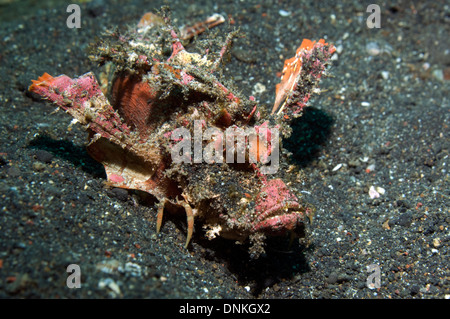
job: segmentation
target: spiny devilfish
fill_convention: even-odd
[[[64,74],[54,78],[46,73],[33,82],[29,90],[55,103],[89,131],[88,151],[93,158],[104,165],[109,186],[145,191],[160,200],[157,215],[157,233],[161,228],[164,209],[184,208],[187,215],[187,247],[193,234],[194,219],[202,222],[208,238],[219,236],[240,241],[250,240],[250,257],[257,258],[264,250],[265,235],[297,234],[301,238],[314,210],[288,187],[289,174],[283,168],[271,175],[263,173],[264,160],[275,153],[279,144],[278,129],[285,138],[292,132],[289,125],[292,118],[300,116],[311,94],[318,91],[318,83],[335,48],[324,41],[303,40],[294,57],[285,61],[281,81],[277,86],[272,113],[262,118],[254,97],[245,97],[229,84],[225,85],[219,70],[237,32],[231,32],[222,40],[217,37],[208,41],[213,45],[220,43],[221,49],[215,55],[209,47],[204,55],[188,52],[172,26],[166,12],[160,15],[146,14],[135,29],[124,34],[112,32],[98,43],[90,58],[104,66],[106,71],[100,75],[100,85],[91,71],[73,80]],[[193,135],[195,129],[194,122],[201,123],[201,131],[213,127],[221,133],[230,128],[255,129],[258,135],[265,128],[264,133],[256,138],[245,136],[245,161],[241,163],[205,162],[178,162],[173,160],[172,150],[177,141],[183,140],[186,136],[177,139],[172,136],[175,129],[184,128]],[[202,148],[212,141],[217,155],[231,150],[234,156],[238,152],[234,141],[227,145],[211,136],[199,141]],[[279,152],[282,168],[286,166],[286,151]]]

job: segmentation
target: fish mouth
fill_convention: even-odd
[[[267,234],[274,235],[282,235],[289,231],[295,230],[299,225],[303,223],[305,215],[302,209],[301,205],[294,201],[288,201],[283,204],[279,204],[264,212],[259,215],[253,224],[253,231],[263,232]]]

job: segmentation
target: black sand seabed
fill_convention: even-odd
[[[41,10],[31,7],[27,11],[27,0],[0,6],[2,18],[0,35],[0,297],[5,298],[327,298],[450,298],[449,269],[449,123],[450,9],[447,1],[378,1],[381,11],[381,29],[369,29],[366,24],[368,2],[262,1],[197,1],[193,4],[158,1],[94,1],[82,3],[82,28],[69,30],[66,25],[68,2],[60,1]],[[296,244],[289,248],[276,241],[269,243],[267,256],[255,261],[249,260],[244,248],[227,241],[207,241],[197,232],[188,250],[184,250],[185,229],[184,216],[167,216],[160,236],[155,236],[155,205],[139,202],[124,190],[105,190],[103,168],[91,159],[85,150],[87,134],[78,124],[67,129],[72,119],[63,112],[52,113],[56,108],[26,91],[32,80],[43,74],[78,76],[96,68],[87,58],[86,48],[107,28],[135,24],[144,12],[159,8],[164,4],[171,5],[173,22],[180,26],[217,12],[230,17],[247,36],[236,41],[231,60],[224,70],[247,95],[255,95],[262,105],[271,105],[284,59],[291,57],[303,38],[325,38],[339,49],[330,71],[333,77],[326,78],[321,85],[323,92],[312,100],[310,109],[295,124],[294,136],[286,144],[293,154],[293,162],[308,177],[301,192],[317,209],[307,248]],[[66,266],[79,264],[81,272],[81,289],[68,289]],[[368,289],[367,282],[370,264],[380,269],[380,289]],[[381,194],[377,199],[369,196],[371,185]],[[255,83],[261,83],[267,90],[254,92]],[[227,24],[219,26],[226,32]]]

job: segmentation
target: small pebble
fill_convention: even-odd
[[[134,277],[138,277],[142,275],[142,270],[141,266],[135,263],[129,262],[127,262],[124,267],[123,271],[128,273],[132,275]]]
[[[256,55],[251,53],[248,49],[239,48],[235,47],[237,48],[233,48],[231,52],[232,52],[233,56],[240,61],[246,63],[252,63],[256,62]]]
[[[379,43],[374,42],[370,42],[366,44],[366,51],[369,55],[374,56],[375,56],[381,53],[381,49],[378,44]]]
[[[387,71],[381,71],[381,75],[384,80],[387,80],[389,77],[389,72]]]
[[[412,217],[410,213],[405,213],[401,215],[400,215],[396,223],[401,226],[405,227],[409,227],[410,226],[412,221]]]
[[[45,169],[46,165],[41,162],[36,162],[38,161],[34,162],[33,162],[32,166],[33,170],[38,171],[43,171]]]
[[[378,198],[385,193],[385,189],[381,187],[377,187],[371,186],[369,190],[369,195],[371,199]]]
[[[418,285],[414,285],[412,286],[411,286],[410,290],[410,294],[413,296],[418,294],[420,290],[420,287]]]
[[[106,278],[108,279],[101,279],[98,284],[98,287],[102,289],[107,287],[108,288],[113,292],[118,295],[121,293],[120,288],[116,282],[110,278]]]
[[[10,177],[14,177],[12,178],[19,176],[20,176],[21,172],[20,169],[14,166],[7,168],[7,175]]]
[[[97,264],[96,265],[96,269],[104,273],[110,274],[115,273],[118,269],[120,265],[120,263],[118,260],[112,259],[110,260],[105,260]]]
[[[374,56],[376,56],[382,53],[391,53],[393,49],[392,48],[390,45],[386,44],[385,44],[382,46],[381,46],[376,42],[370,42],[366,44],[366,51],[369,55]]]
[[[49,152],[45,150],[40,150],[42,149],[38,150],[37,150],[35,154],[37,159],[38,160],[44,163],[51,163],[52,160],[54,156]]]
[[[440,81],[444,81],[444,74],[442,70],[441,69],[437,69],[432,72],[432,73],[435,78]]]
[[[438,238],[434,238],[433,241],[433,246],[436,248],[440,246],[440,239]]]
[[[264,93],[266,91],[266,87],[261,83],[257,82],[259,83],[256,83],[253,87],[253,89],[252,94],[256,95]]]
[[[284,17],[290,16],[291,14],[291,12],[284,10],[280,9],[282,10],[279,10],[279,14]]]

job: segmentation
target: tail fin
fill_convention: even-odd
[[[301,45],[297,50],[295,56],[289,59],[285,60],[284,66],[280,83],[276,85],[276,96],[274,105],[271,114],[279,115],[283,113],[295,115],[300,113],[307,102],[314,89],[317,89],[318,83],[327,65],[327,61],[336,50],[334,46],[327,43],[322,38],[318,42],[304,39]]]

